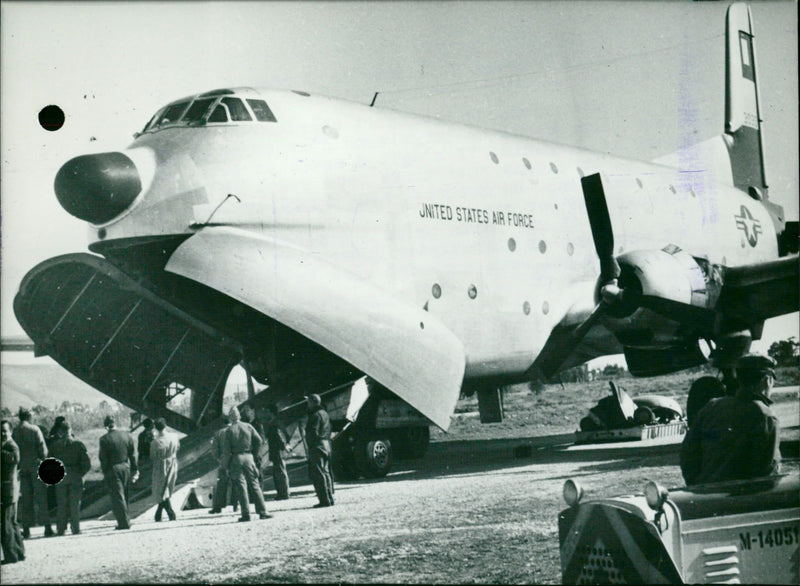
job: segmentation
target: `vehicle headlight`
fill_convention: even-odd
[[[568,478],[563,487],[563,497],[567,504],[571,507],[577,506],[582,498],[584,493],[583,488],[574,480]]]
[[[647,504],[652,509],[659,512],[662,508],[668,497],[668,490],[652,480],[648,482],[645,487],[644,492]]]

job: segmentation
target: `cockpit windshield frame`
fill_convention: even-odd
[[[244,95],[238,95],[231,90],[216,90],[174,102],[158,110],[143,129],[141,133],[179,126],[190,127],[221,124],[236,125],[241,123],[266,122],[277,122],[276,118],[265,101],[259,97]]]

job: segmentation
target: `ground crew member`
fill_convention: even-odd
[[[53,424],[45,436],[46,445],[50,456],[53,456],[52,451],[53,444],[61,437],[60,430],[61,430],[61,426],[66,420],[66,416],[58,415],[55,419]],[[56,486],[48,483],[47,488],[47,495],[48,511],[57,510],[57,495]],[[43,427],[39,426],[41,430],[45,433]]]
[[[108,432],[99,439],[99,457],[104,477],[111,501],[113,512],[117,522],[116,530],[125,530],[130,529],[130,521],[128,515],[127,490],[133,473],[134,482],[138,478],[133,438],[130,433],[115,429],[115,419],[109,415],[104,419],[104,425]]]
[[[141,468],[144,463],[150,460],[150,447],[154,437],[153,425],[153,420],[147,417],[142,423],[143,431],[138,434],[137,441],[138,468]]]
[[[57,532],[60,536],[65,534],[68,517],[72,534],[80,534],[80,519],[81,501],[83,489],[83,478],[91,468],[91,462],[85,445],[72,437],[70,425],[68,421],[63,421],[58,432],[60,437],[53,442],[51,455],[61,461],[65,468],[65,477],[56,486],[57,508],[58,512],[57,521]]]
[[[286,440],[284,431],[278,418],[278,410],[277,406],[273,401],[267,405],[267,409],[270,414],[266,432],[269,454],[269,458],[272,464],[272,472],[276,493],[276,500],[287,500],[289,497],[289,480],[283,453],[287,449]]]
[[[19,447],[12,438],[11,423],[7,420],[2,420],[2,456],[0,462],[1,483],[0,494],[0,506],[3,514],[0,518],[2,533],[1,544],[2,542],[3,564],[10,564],[25,560],[25,550],[21,528],[17,521],[17,503],[19,495],[19,483],[18,466],[20,459]]]
[[[21,520],[23,531],[23,537],[30,538],[30,527],[36,525],[38,508],[38,517],[45,529],[44,536],[49,537],[55,535],[52,528],[47,500],[47,486],[38,477],[38,468],[42,461],[49,455],[43,434],[40,428],[31,423],[31,411],[20,407],[19,412],[20,425],[13,431],[13,437],[20,450],[20,459],[19,468],[21,492],[20,496]]]
[[[333,480],[330,470],[331,444],[331,425],[329,416],[322,406],[321,397],[315,393],[306,397],[307,408],[309,413],[306,424],[305,432],[308,454],[309,473],[319,501],[314,508],[327,507],[334,505],[333,492]]]
[[[230,484],[227,462],[224,458],[224,436],[230,424],[227,416],[223,416],[225,426],[215,432],[212,441],[212,453],[218,464],[218,480],[213,495],[212,507],[208,514],[219,514],[228,503],[228,492]],[[236,498],[234,494],[234,502]]]
[[[165,419],[160,417],[155,422],[156,433],[150,445],[150,459],[152,463],[152,493],[159,502],[155,515],[155,521],[160,523],[163,511],[165,509],[170,520],[176,520],[176,515],[171,504],[170,499],[174,491],[178,473],[178,464],[177,455],[179,448],[179,440],[175,435],[167,431]]]
[[[266,519],[272,517],[267,512],[261,488],[258,482],[258,474],[253,454],[258,454],[263,441],[253,426],[248,423],[240,421],[240,415],[237,407],[232,407],[229,413],[230,426],[226,429],[223,444],[223,459],[227,464],[230,480],[234,488],[234,492],[241,508],[240,522],[250,521],[248,490],[252,493],[259,519]]]
[[[698,412],[695,423],[690,427],[682,445],[680,457],[681,469],[687,485],[751,478],[778,474],[780,464],[779,441],[779,427],[777,419],[769,407],[771,403],[769,396],[775,377],[775,361],[761,354],[748,354],[737,360],[736,371],[739,387],[735,395],[713,399]]]

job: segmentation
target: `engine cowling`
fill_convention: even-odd
[[[620,285],[625,292],[623,300],[612,308],[611,314],[617,317],[627,317],[641,307],[651,309],[665,316],[682,321],[687,312],[686,308],[713,311],[719,298],[722,285],[721,275],[715,267],[702,259],[698,259],[676,246],[670,245],[660,250],[639,250],[630,252],[617,257],[621,270]]]

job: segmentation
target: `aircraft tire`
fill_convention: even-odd
[[[368,438],[364,440],[357,441],[355,461],[361,474],[366,478],[380,478],[386,476],[391,468],[393,461],[391,442],[387,439],[383,438]]]

